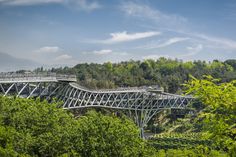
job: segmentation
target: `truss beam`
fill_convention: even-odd
[[[17,78],[7,80],[5,77],[2,81],[0,76],[0,94],[6,96],[15,95],[18,97],[30,98],[31,97],[38,97],[45,98],[49,101],[52,97],[56,97],[59,101],[63,101],[63,109],[76,109],[94,107],[101,107],[122,110],[127,110],[129,114],[128,114],[135,122],[140,129],[140,134],[143,138],[143,129],[155,114],[159,112],[164,109],[177,108],[184,109],[191,102],[193,98],[188,96],[183,96],[157,91],[159,92],[153,92],[147,89],[139,88],[133,88],[114,90],[90,90],[72,82],[65,82],[65,78],[60,81],[52,77],[48,78],[39,77],[30,79],[30,78],[25,79],[21,78],[17,79]]]

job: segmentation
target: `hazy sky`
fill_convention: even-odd
[[[236,58],[236,0],[129,0],[58,0],[0,0],[0,52],[11,54],[13,56],[33,60],[43,64],[65,64],[72,65],[83,62],[96,62],[101,63],[107,61],[116,62],[129,59],[140,60],[150,58],[155,59],[162,56],[172,58],[177,58],[185,60],[211,60],[215,59],[224,60],[231,58]]]

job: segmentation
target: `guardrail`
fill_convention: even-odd
[[[163,89],[158,86],[148,86],[132,87],[123,87],[108,89],[93,89],[87,88],[76,83],[71,83],[70,85],[76,88],[78,88],[86,91],[93,92],[103,93],[112,92],[119,92],[123,91],[126,92],[124,91],[133,92],[139,92],[146,91],[144,92],[152,90],[155,91],[159,91],[159,93],[162,93],[163,91]]]
[[[0,81],[15,81],[32,80],[42,80],[59,81],[76,81],[76,75],[66,75],[53,73],[39,74],[41,73],[37,74],[33,73],[27,74],[8,73],[0,73]]]

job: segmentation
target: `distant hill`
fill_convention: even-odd
[[[15,70],[26,69],[28,70],[33,69],[39,66],[41,66],[37,63],[27,59],[17,58],[5,53],[1,53],[0,51],[0,72],[15,71]]]

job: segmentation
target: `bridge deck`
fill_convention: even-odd
[[[52,73],[53,74],[17,74],[13,73],[13,74],[6,73],[2,73],[1,75],[0,73],[0,83],[13,83],[17,82],[21,83],[28,82],[32,83],[33,82],[56,82],[60,81],[71,82],[76,82],[76,76],[74,75],[60,75]]]
[[[112,93],[127,92],[145,92],[147,88],[143,87],[132,87],[124,88],[108,89],[103,89],[95,90],[86,88],[76,83],[70,83],[71,86],[75,88],[81,89],[88,92],[95,93]]]

